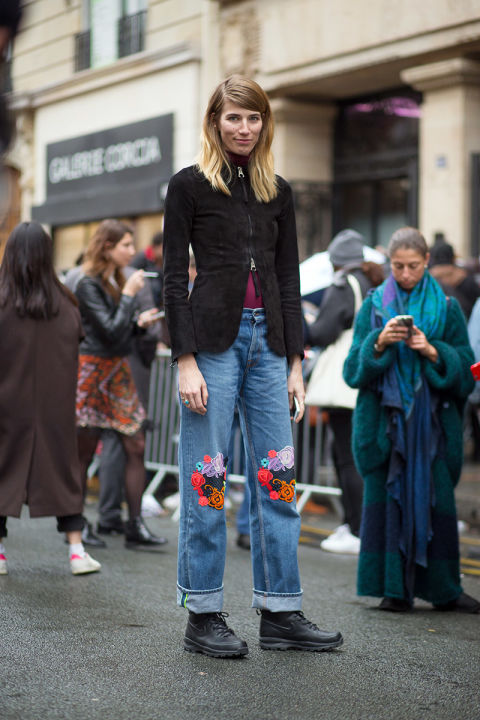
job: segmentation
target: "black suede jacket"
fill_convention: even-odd
[[[79,305],[85,337],[80,346],[80,354],[93,355],[104,357],[122,357],[130,354],[132,350],[133,337],[137,327],[133,319],[137,311],[136,298],[122,294],[117,304],[114,299],[104,288],[99,277],[84,276],[78,283],[75,292]]]
[[[303,335],[301,315],[297,242],[294,209],[291,189],[286,181],[278,177],[279,193],[270,203],[258,203],[251,189],[246,168],[233,168],[234,175],[230,184],[231,196],[214,190],[202,174],[193,167],[187,167],[170,179],[166,201],[164,231],[164,301],[174,361],[182,354],[201,351],[222,352],[232,345],[238,333],[249,272],[258,273],[267,321],[267,339],[271,350],[280,356],[298,354],[303,357]],[[190,242],[196,259],[197,275],[190,297],[188,291],[189,246]]]

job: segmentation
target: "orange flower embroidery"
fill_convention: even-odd
[[[208,499],[208,504],[212,507],[216,509],[222,509],[224,505],[224,493],[220,491],[215,488],[214,487]]]
[[[277,479],[276,483],[281,483],[278,493],[279,499],[289,503],[294,499],[295,493],[295,480],[290,481],[290,483],[286,483],[285,481],[278,481]]]

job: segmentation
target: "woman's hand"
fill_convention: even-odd
[[[298,405],[298,413],[295,418],[295,422],[298,424],[303,417],[305,409],[305,388],[303,379],[301,359],[299,355],[295,355],[291,357],[290,365],[290,369],[287,382],[289,405],[291,413],[291,417],[294,417],[295,410],[294,398],[296,398]]]
[[[202,415],[206,415],[207,409],[208,392],[207,386],[202,374],[199,369],[197,363],[193,354],[189,353],[179,357],[177,361],[179,372],[179,391],[182,403],[192,411]]]
[[[122,290],[122,294],[132,297],[136,295],[138,291],[144,287],[145,280],[144,279],[144,271],[140,269],[131,274],[128,278]]]
[[[159,312],[157,308],[150,308],[150,309],[143,311],[138,317],[137,321],[137,325],[142,328],[146,328],[158,321]]]
[[[414,326],[413,329],[413,335],[407,339],[406,343],[412,350],[416,350],[422,355],[426,357],[434,363],[438,360],[438,352],[434,346],[429,343],[425,335],[418,327]]]
[[[377,339],[376,344],[379,352],[382,352],[389,345],[406,340],[408,336],[409,328],[403,325],[398,324],[395,320],[395,318],[391,318],[386,324]]]

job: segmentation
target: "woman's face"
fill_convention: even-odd
[[[413,289],[423,277],[426,265],[428,264],[429,256],[428,252],[425,257],[417,251],[412,249],[403,247],[396,250],[391,259],[391,268],[393,276],[397,283],[405,290],[409,291]]]
[[[135,249],[132,235],[127,232],[109,252],[109,256],[110,260],[116,268],[123,268],[128,266],[135,253]]]
[[[225,100],[220,116],[217,120],[216,125],[219,131],[224,148],[228,151],[235,154],[248,156],[252,151],[258,141],[262,128],[263,122],[261,113],[243,108],[229,100]]]

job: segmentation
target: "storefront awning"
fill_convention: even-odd
[[[32,218],[39,222],[53,226],[61,226],[104,219],[110,217],[119,217],[134,216],[142,214],[163,212],[164,202],[168,181],[154,183],[150,180],[145,182],[138,182],[110,188],[102,188],[102,192],[96,191],[65,193],[58,197],[52,196],[43,204],[32,208]]]

